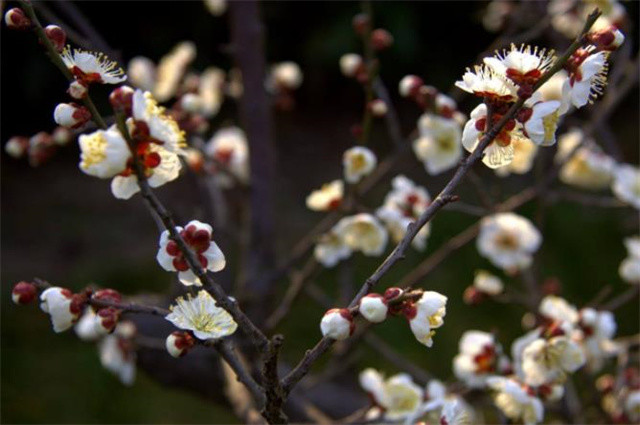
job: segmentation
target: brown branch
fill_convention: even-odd
[[[270,424],[283,424],[288,422],[288,418],[283,411],[283,406],[287,398],[281,385],[278,373],[278,361],[280,349],[284,339],[282,335],[277,334],[272,337],[268,352],[265,358],[263,370],[264,386],[266,394],[266,403],[261,413],[267,420]]]
[[[630,288],[620,294],[614,298],[603,304],[598,309],[604,310],[608,310],[612,311],[617,309],[629,302],[638,300],[638,296],[640,292],[640,285],[635,284]]]

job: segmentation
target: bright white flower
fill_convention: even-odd
[[[538,146],[528,138],[519,138],[512,140],[511,145],[512,145],[514,154],[513,159],[509,164],[495,169],[496,174],[501,177],[505,177],[512,173],[517,174],[527,174],[531,169],[538,150]]]
[[[621,200],[637,209],[640,209],[640,169],[636,167],[626,164],[616,166],[614,172],[614,180],[611,187],[614,194]]]
[[[153,93],[156,99],[161,102],[165,102],[175,95],[181,80],[189,64],[195,59],[196,53],[196,48],[194,43],[186,41],[178,44],[174,47],[170,53],[161,58],[157,68],[156,77],[156,82]]]
[[[584,365],[586,361],[585,354],[579,345],[565,336],[558,336],[547,340],[539,338],[530,343],[524,350],[522,356],[522,368],[525,383],[536,387],[544,384],[563,383],[566,378],[566,373],[572,373]]]
[[[513,213],[499,213],[482,219],[479,235],[477,241],[477,247],[480,254],[491,261],[496,266],[510,272],[525,269],[532,263],[532,256],[538,249],[543,239],[540,233],[529,220]]]
[[[435,330],[443,325],[444,321],[443,319],[446,314],[446,307],[447,297],[434,291],[425,291],[419,300],[415,303],[414,310],[408,317],[410,322],[410,327],[416,338],[419,342],[430,348],[433,344],[432,338],[435,334]]]
[[[532,103],[531,110],[531,114],[524,123],[524,134],[532,141],[541,146],[550,146],[556,143],[556,132],[560,115],[559,110],[561,102],[553,100]]]
[[[82,311],[81,307],[73,300],[74,296],[72,292],[66,288],[54,287],[50,287],[41,293],[40,298],[41,302],[40,306],[41,310],[50,315],[50,318],[55,332],[60,333],[72,327],[78,320]]]
[[[388,306],[384,297],[379,294],[370,293],[360,299],[358,307],[359,312],[367,321],[374,323],[378,323],[382,322],[386,319],[388,311]]]
[[[541,100],[546,101],[556,100],[557,101],[564,101],[563,97],[562,90],[564,83],[568,78],[568,73],[564,70],[560,70],[549,78],[536,92],[540,95]]]
[[[608,53],[603,51],[594,54],[591,47],[586,49],[579,49],[572,57],[569,62],[573,67],[569,73],[569,78],[563,83],[563,98],[567,99],[574,107],[579,108],[594,100],[597,96],[601,94],[607,80],[606,77],[608,69],[607,61]]]
[[[114,125],[107,130],[98,130],[92,133],[80,135],[78,141],[81,153],[79,168],[87,174],[100,178],[111,178],[124,171],[131,156],[131,152],[125,140]]]
[[[341,204],[344,193],[344,184],[342,180],[336,180],[325,184],[318,190],[313,191],[306,199],[306,204],[309,209],[316,211],[325,211],[337,209]]]
[[[373,399],[378,406],[384,410],[384,416],[385,420],[390,421],[408,420],[414,417],[420,410],[425,392],[418,385],[414,383],[410,376],[406,374],[397,374],[385,380],[381,374],[372,368],[368,368],[361,372],[359,376],[359,380],[362,387]]]
[[[418,128],[420,132],[420,137],[413,142],[413,150],[418,159],[423,162],[425,168],[429,174],[438,174],[451,168],[457,165],[462,155],[461,134],[460,125],[454,120],[440,117],[426,112],[420,119],[418,123]]]
[[[587,140],[584,140],[584,135],[580,129],[573,129],[560,137],[558,143],[558,150],[555,159],[556,163],[562,163],[560,171],[559,178],[563,183],[584,189],[597,190],[606,188],[612,180],[612,175],[614,171],[615,161],[610,157],[606,155],[594,144]],[[569,156],[575,149],[575,153],[569,158]]]
[[[373,399],[378,403],[383,399],[384,387],[384,377],[379,372],[372,368],[368,368],[359,373],[359,382],[361,386],[366,392],[370,394]]]
[[[316,260],[329,269],[333,267],[342,260],[350,257],[352,250],[348,245],[346,245],[341,235],[332,229],[328,232],[320,236],[314,250],[314,256]]]
[[[459,88],[480,97],[487,97],[494,100],[499,100],[505,102],[515,101],[517,98],[517,86],[504,75],[496,73],[491,67],[485,65],[483,66],[475,66],[473,71],[468,68],[461,81],[458,81],[454,84]]]
[[[387,244],[388,234],[386,230],[383,226],[373,215],[365,213],[358,214],[342,218],[334,228],[334,232],[342,237],[344,244],[355,251],[359,251],[368,256],[378,256],[382,254]]]
[[[470,416],[468,410],[464,404],[457,398],[453,398],[446,401],[443,405],[440,420],[440,424],[453,425],[457,425],[470,424],[471,422]]]
[[[544,49],[540,50],[536,47],[532,47],[528,45],[522,45],[518,47],[511,43],[510,49],[502,52],[496,52],[496,56],[484,58],[483,60],[485,64],[498,75],[505,76],[516,84],[521,85],[525,84],[532,85],[551,67],[555,59],[552,51],[548,52]]]
[[[345,151],[343,155],[343,159],[344,173],[346,181],[353,184],[358,182],[373,171],[377,164],[377,159],[374,153],[366,147],[356,146]]]
[[[129,386],[134,384],[136,372],[136,353],[131,341],[132,334],[135,333],[135,326],[130,322],[121,322],[116,328],[115,332],[103,338],[98,345],[100,360],[103,367],[112,373],[118,376],[122,384]]]
[[[83,106],[78,105],[74,103],[59,103],[54,110],[54,121],[61,126],[70,129],[75,129],[84,125],[91,117],[90,112]]]
[[[192,331],[195,337],[201,340],[218,339],[228,336],[234,333],[237,328],[237,324],[229,313],[224,309],[216,305],[216,301],[206,290],[200,290],[195,299],[188,293],[186,301],[182,296],[176,299],[176,305],[172,305],[170,308],[171,313],[164,318],[169,321],[178,328]]]
[[[225,74],[223,70],[215,67],[208,67],[200,76],[198,90],[198,97],[200,100],[200,113],[206,118],[211,118],[217,114],[224,100],[223,85],[224,87]]]
[[[107,56],[102,53],[95,53],[78,49],[73,50],[68,45],[63,51],[60,56],[65,65],[77,80],[87,85],[91,83],[113,84],[117,84],[126,80],[126,76],[122,70],[115,61],[111,61]]]
[[[514,156],[513,139],[521,137],[519,130],[517,130],[515,120],[510,125],[506,125],[498,135],[484,150],[482,160],[484,164],[493,169],[507,165],[512,161]],[[485,133],[487,117],[487,109],[484,103],[477,106],[470,114],[470,118],[465,125],[462,134],[462,144],[467,151],[473,152]]]
[[[85,311],[77,323],[74,327],[74,331],[81,340],[86,341],[95,341],[101,338],[104,334],[99,332],[96,328],[95,324],[97,319],[97,316],[92,308],[86,308]]]
[[[515,374],[520,380],[524,380],[524,372],[522,367],[523,357],[523,353],[525,349],[530,344],[534,341],[541,337],[543,329],[541,328],[537,328],[516,339],[512,344],[511,349],[512,363]]]
[[[155,64],[149,58],[141,56],[136,56],[130,60],[127,67],[128,83],[140,89],[147,91],[151,91],[155,88],[156,74]]]
[[[221,16],[226,12],[227,8],[227,0],[204,0],[205,5],[209,12],[214,16]]]
[[[185,242],[196,254],[201,266],[206,270],[216,272],[222,270],[226,264],[225,256],[215,242],[211,240],[213,230],[211,226],[196,220],[192,220],[184,228],[177,226],[176,230],[181,236]],[[159,243],[159,249],[156,257],[159,264],[167,271],[178,271],[178,278],[186,286],[194,285],[201,286],[202,284],[199,278],[193,273],[177,243],[170,239],[169,230],[162,231]]]
[[[640,284],[640,237],[635,236],[624,239],[624,243],[627,249],[628,257],[623,260],[619,268],[619,274],[624,281],[634,284]]]
[[[518,423],[522,422],[527,425],[532,425],[542,421],[544,414],[544,408],[540,399],[529,394],[525,388],[518,382],[512,379],[500,377],[492,377],[487,380],[488,385],[496,392],[494,396],[494,401],[497,407],[511,420]]]
[[[383,206],[376,210],[376,216],[384,223],[394,242],[399,242],[405,235],[408,227],[415,219],[406,215],[402,211],[384,204]],[[430,223],[428,223],[420,229],[411,243],[415,249],[422,251],[426,248],[427,240],[430,234]]]
[[[337,340],[344,340],[353,334],[355,327],[352,316],[348,309],[339,309],[335,308],[327,311],[324,315],[320,323],[321,331],[324,337],[328,337]]]
[[[577,308],[563,298],[553,295],[547,295],[540,303],[538,311],[543,316],[551,321],[559,322],[564,324],[563,328],[568,331],[578,323],[579,315]]]
[[[160,145],[167,150],[174,153],[182,153],[182,149],[186,147],[185,135],[173,118],[165,114],[165,109],[159,106],[156,100],[151,93],[137,89],[133,94],[132,103],[133,127],[132,136],[139,142],[146,142]]]
[[[249,149],[247,140],[243,131],[237,127],[227,127],[217,131],[210,140],[205,147],[205,153],[210,157],[214,159],[234,175],[242,182],[249,182]],[[228,178],[223,173],[219,173],[216,180],[222,187],[229,187],[233,184],[232,180]]]
[[[273,90],[278,90],[278,88],[284,88],[290,90],[295,90],[301,86],[303,79],[303,75],[299,65],[294,62],[288,61],[273,65],[268,79],[267,86]]]
[[[492,334],[480,331],[473,330],[464,332],[459,343],[459,353],[453,360],[453,367],[454,373],[458,379],[463,380],[465,384],[472,388],[480,388],[485,386],[485,382],[487,377],[496,373],[498,366],[498,361],[501,351],[501,347],[496,342]]]
[[[584,352],[585,350],[587,366],[591,372],[597,371],[601,369],[605,359],[616,354],[618,350],[617,344],[612,341],[617,327],[614,316],[610,311],[598,311],[592,308],[583,308],[580,312],[579,330],[574,333],[573,337],[581,341]]]
[[[500,278],[484,270],[480,270],[476,272],[473,283],[473,286],[480,291],[484,293],[492,296],[497,295],[503,292],[504,288],[504,284]]]
[[[360,55],[352,53],[348,53],[341,56],[339,62],[340,69],[342,74],[347,77],[354,77],[362,67],[363,63],[363,59]]]

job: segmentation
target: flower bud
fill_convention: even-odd
[[[180,101],[180,105],[185,112],[192,113],[198,113],[201,109],[202,104],[201,100],[199,96],[193,93],[186,93],[181,97]]]
[[[370,24],[370,20],[368,15],[363,13],[355,15],[352,21],[352,25],[354,30],[357,35],[362,35],[366,32],[367,28]]]
[[[72,98],[80,100],[86,97],[88,92],[87,87],[85,84],[77,80],[72,81],[69,86],[67,92]]]
[[[168,352],[172,357],[177,358],[184,356],[190,349],[194,346],[195,342],[194,338],[187,332],[175,331],[168,336],[166,340],[166,348]]]
[[[30,165],[34,167],[41,165],[51,158],[55,152],[55,147],[51,135],[43,131],[41,131],[32,136],[29,140],[29,145],[28,152]]]
[[[186,153],[185,160],[187,164],[194,172],[199,173],[203,170],[205,164],[203,155],[201,151],[197,149],[191,148],[187,148]]]
[[[484,293],[474,286],[468,286],[463,293],[463,300],[466,304],[471,305],[477,305],[486,299],[486,295]]]
[[[82,301],[69,290],[65,288],[55,287],[51,287],[42,292],[40,296],[41,302],[40,306],[41,310],[50,315],[53,328],[56,333],[62,332],[70,328],[78,319],[82,310]]]
[[[386,319],[388,311],[387,301],[379,294],[371,293],[360,299],[359,306],[359,312],[367,321],[374,323],[380,323]]]
[[[51,42],[55,48],[57,52],[61,53],[64,49],[66,44],[66,40],[67,36],[65,31],[60,27],[56,25],[49,25],[43,29],[47,37]]]
[[[32,283],[21,281],[15,285],[12,291],[12,298],[13,302],[19,305],[23,305],[29,303],[35,299],[37,294],[37,288]]]
[[[614,26],[608,26],[610,27],[601,30],[590,33],[587,35],[587,39],[592,43],[595,44],[598,49],[603,50],[611,51],[615,50],[621,46],[625,39],[624,34]]]
[[[384,29],[377,29],[372,32],[371,37],[372,46],[376,50],[380,51],[384,50],[388,48],[392,45],[394,40],[392,35],[388,31]]]
[[[67,145],[71,140],[72,133],[67,128],[58,126],[60,127],[55,128],[51,135],[53,140],[55,144],[62,146]]]
[[[132,110],[132,104],[134,91],[132,87],[126,86],[121,86],[112,91],[109,97],[109,100],[112,106],[115,111],[123,111],[126,115],[130,115]]]
[[[97,313],[94,324],[96,332],[102,335],[105,335],[113,332],[118,322],[120,315],[121,311],[115,308],[110,307],[100,309]]]
[[[391,287],[386,289],[384,295],[384,299],[388,302],[396,299],[401,296],[404,292],[401,288],[395,287]]]
[[[91,117],[91,113],[83,106],[78,105],[74,103],[59,103],[54,110],[54,119],[57,124],[64,127],[74,129],[78,128],[85,124]]]
[[[327,311],[323,317],[320,325],[323,336],[338,340],[345,340],[354,332],[355,326],[352,316],[348,309],[339,309],[335,308]]]
[[[20,158],[24,156],[27,151],[29,147],[29,139],[23,136],[15,136],[10,138],[5,145],[5,152],[11,156],[15,158]]]
[[[349,77],[355,77],[358,72],[363,68],[363,61],[361,56],[357,54],[352,53],[348,53],[341,56],[339,63],[341,72],[344,76]]]
[[[419,77],[414,75],[407,75],[401,79],[399,83],[399,92],[402,97],[414,97],[419,93],[420,88],[423,84],[423,80]]]
[[[383,100],[379,99],[375,99],[370,102],[369,101],[368,107],[374,117],[382,117],[386,114],[388,109],[386,104]]]
[[[26,16],[22,10],[18,8],[12,8],[7,11],[5,15],[5,22],[8,27],[12,29],[19,30],[28,30],[31,26],[31,22]]]
[[[92,295],[92,299],[98,301],[105,301],[117,303],[121,302],[122,296],[118,291],[108,288],[98,290]]]

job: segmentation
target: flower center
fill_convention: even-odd
[[[515,235],[509,232],[503,232],[496,236],[494,241],[498,247],[504,250],[513,250],[517,249],[519,245],[518,240]]]
[[[81,168],[86,169],[94,165],[98,164],[106,159],[106,155],[105,151],[107,147],[107,142],[102,132],[96,132],[85,138],[86,142],[86,147],[83,152],[81,165]]]

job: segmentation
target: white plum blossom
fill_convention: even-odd
[[[154,89],[156,78],[156,73],[155,64],[149,58],[142,56],[136,56],[130,60],[127,66],[128,83],[136,87],[146,91],[151,91]]]
[[[492,377],[487,380],[489,387],[495,391],[494,398],[494,402],[499,409],[511,420],[517,423],[523,423],[527,425],[533,425],[542,421],[544,416],[544,407],[542,401],[537,397],[530,395],[527,390],[517,381],[509,378],[497,377]]]
[[[568,78],[568,73],[564,70],[560,70],[550,77],[535,93],[538,94],[543,101],[549,101],[554,100],[559,101],[563,101],[563,95],[562,90],[564,83]]]
[[[574,372],[585,364],[586,358],[582,348],[575,342],[566,336],[557,336],[547,340],[540,338],[536,339],[526,346],[522,354],[522,371],[524,375],[524,382],[529,385],[537,387],[546,384],[550,384],[563,383],[566,378],[566,374]]]
[[[423,389],[413,382],[412,378],[406,374],[397,374],[385,380],[381,374],[373,369],[367,369],[360,373],[360,383],[364,390],[371,395],[375,402],[384,412],[384,418],[388,421],[399,421],[413,417],[418,412],[422,405],[423,401],[424,393]]]
[[[488,259],[495,265],[510,273],[529,267],[532,261],[532,256],[538,249],[542,241],[542,237],[540,233],[529,220],[513,213],[499,213],[482,219],[477,244],[478,251],[484,257]]]
[[[616,197],[622,201],[632,206],[637,209],[640,209],[640,168],[625,164],[616,166],[613,173],[614,179],[611,188]]]
[[[511,141],[514,155],[512,161],[506,165],[495,169],[496,174],[501,177],[505,177],[512,173],[517,174],[525,174],[529,172],[533,166],[534,160],[538,151],[538,146],[528,138],[517,138]]]
[[[543,329],[541,326],[528,332],[524,335],[514,340],[511,346],[512,365],[515,373],[519,380],[524,380],[524,372],[522,367],[523,357],[523,353],[526,347],[534,341],[541,337]]]
[[[617,326],[614,315],[609,311],[599,311],[592,308],[582,308],[580,312],[579,330],[576,330],[573,337],[579,339],[586,356],[587,367],[591,372],[600,370],[605,359],[618,353],[618,348],[616,343],[612,341],[616,331]]]
[[[379,294],[370,293],[360,299],[358,306],[359,313],[368,321],[374,323],[379,323],[384,321],[387,317],[388,309],[387,301]]]
[[[559,175],[559,179],[566,184],[578,187],[582,189],[597,190],[604,189],[610,185],[615,166],[615,161],[610,157],[606,155],[594,144],[589,140],[585,140],[585,136],[580,129],[573,129],[559,137],[558,150],[555,159],[556,162],[562,164]],[[573,153],[571,157],[568,156]]]
[[[114,177],[122,172],[127,168],[128,162],[131,157],[131,152],[126,142],[116,127],[112,126],[107,130],[98,130],[92,133],[80,135],[78,141],[81,152],[79,167],[86,174],[105,179]]]
[[[158,103],[151,93],[136,89],[133,95],[132,100],[133,135],[134,137],[140,133],[150,142],[158,144],[173,153],[181,153],[182,149],[186,147],[185,135],[174,119],[165,113],[165,109],[159,106]]]
[[[153,96],[161,102],[165,102],[174,96],[179,87],[182,78],[188,66],[196,58],[196,48],[195,44],[189,41],[184,41],[179,43],[166,55],[162,57],[158,64],[156,71],[156,82],[153,92]]]
[[[337,340],[344,340],[353,334],[355,327],[352,316],[348,309],[336,309],[329,309],[324,315],[321,321],[320,326],[323,336]]]
[[[508,165],[513,159],[514,155],[513,140],[522,137],[516,126],[515,120],[512,120],[510,125],[506,125],[498,135],[484,150],[482,160],[484,164],[493,169]],[[467,151],[473,152],[486,132],[487,128],[487,110],[486,106],[483,102],[475,108],[470,114],[470,118],[465,125],[462,134],[462,144]]]
[[[445,401],[442,407],[440,422],[441,424],[452,425],[462,425],[471,423],[468,409],[459,398],[452,398]]]
[[[217,114],[224,100],[223,86],[224,84],[225,74],[223,70],[215,67],[208,67],[200,76],[198,88],[198,97],[200,105],[199,112],[204,118],[211,118]]]
[[[74,330],[76,334],[81,340],[86,341],[95,341],[101,338],[104,334],[100,332],[96,327],[97,316],[95,312],[92,308],[86,308],[83,314],[75,325]]]
[[[538,48],[527,45],[516,46],[512,43],[509,50],[501,52],[496,52],[496,56],[483,59],[485,65],[498,75],[504,76],[515,83],[519,85],[527,84],[532,85],[551,67],[555,59],[552,51],[548,52],[544,49],[538,50]]]
[[[58,287],[50,287],[42,292],[40,296],[41,303],[40,306],[41,310],[50,315],[52,325],[55,332],[60,333],[72,327],[78,320],[82,311],[81,306],[76,302],[74,302],[74,295],[69,289]]]
[[[325,184],[323,184],[321,188],[312,192],[306,199],[306,204],[308,208],[314,211],[325,211],[337,209],[341,204],[344,194],[344,184],[342,180],[335,180]]]
[[[164,318],[180,329],[192,331],[195,337],[201,340],[220,339],[233,334],[236,330],[238,325],[226,310],[216,305],[216,301],[206,290],[200,290],[195,298],[187,293],[187,299],[180,297],[175,300],[176,304],[170,307],[171,313]]]
[[[363,66],[363,60],[361,56],[357,54],[352,53],[348,53],[341,56],[339,62],[340,69],[342,74],[347,77],[354,77]]]
[[[78,49],[72,49],[68,45],[62,52],[60,56],[65,65],[73,75],[76,80],[87,85],[91,83],[113,84],[117,84],[126,80],[126,76],[122,70],[115,61],[111,61],[107,56],[102,53],[95,53]]]
[[[561,106],[561,102],[554,100],[549,101],[542,101],[526,103],[524,104],[530,108],[530,114],[524,122],[524,134],[532,141],[538,145],[543,146],[550,146],[556,143],[556,132],[560,115],[559,110]]]
[[[226,12],[228,5],[226,0],[204,0],[204,3],[207,9],[212,15],[217,17],[222,15]]]
[[[447,170],[457,165],[462,156],[461,134],[460,124],[454,120],[427,113],[425,113],[420,119],[418,123],[418,128],[421,136],[413,142],[413,150],[417,158],[424,164],[425,168],[429,174],[438,174]]]
[[[578,36],[584,25],[584,21],[596,6],[600,9],[602,13],[592,28],[592,31],[597,28],[623,22],[621,21],[625,18],[626,12],[624,6],[616,0],[608,0],[604,1],[594,0],[551,0],[548,4],[547,8],[553,28],[568,38],[572,39]]]
[[[577,108],[582,107],[588,103],[593,101],[602,91],[606,83],[606,76],[608,69],[607,60],[608,56],[608,52],[601,51],[597,53],[593,51],[593,46],[589,46],[591,47],[578,49],[572,56],[568,63],[572,68],[569,72],[569,78],[563,83],[563,99]]]
[[[498,370],[499,359],[501,355],[501,346],[495,341],[495,337],[490,333],[474,330],[464,332],[459,343],[459,353],[453,360],[453,371],[457,378],[465,382],[466,385],[472,388],[483,388],[486,384],[486,378],[496,374]]]
[[[241,181],[245,183],[249,181],[249,151],[247,139],[243,131],[237,127],[227,127],[217,131],[206,145],[204,150],[207,155],[229,171]],[[222,187],[230,187],[234,182],[222,173],[217,175],[216,182]]]
[[[435,334],[435,330],[443,325],[444,321],[443,319],[446,314],[446,309],[447,297],[439,293],[432,291],[425,291],[422,295],[420,299],[416,301],[410,313],[406,313],[410,323],[410,327],[417,340],[424,345],[430,347],[434,344],[432,339]]]
[[[504,284],[500,278],[484,270],[480,270],[476,272],[474,279],[473,286],[479,291],[488,295],[493,296],[498,295],[503,292],[504,288]]]
[[[184,228],[177,226],[175,230],[180,234],[187,246],[194,251],[203,269],[215,272],[222,270],[226,264],[225,256],[215,242],[211,240],[213,230],[211,226],[196,220],[192,220]],[[166,230],[161,233],[159,244],[159,249],[156,257],[159,264],[167,271],[178,271],[178,279],[186,286],[194,285],[201,286],[202,282],[200,280],[191,269],[184,255],[175,241],[170,238],[169,230]]]
[[[347,245],[346,245],[341,235],[333,229],[319,237],[314,250],[314,258],[324,266],[328,268],[334,267],[338,262],[351,256],[353,250]]]
[[[76,129],[82,127],[91,117],[91,115],[87,109],[83,106],[78,105],[74,103],[59,103],[54,110],[54,121],[59,125],[65,128],[72,129]]]
[[[385,228],[373,215],[366,213],[360,213],[355,215],[345,217],[340,220],[333,229],[336,234],[340,235],[345,245],[354,251],[359,251],[368,256],[378,256],[383,253],[388,241],[388,234]]]
[[[625,238],[624,243],[627,249],[628,255],[621,263],[619,267],[619,274],[624,281],[633,284],[640,284],[640,236]]]
[[[345,151],[343,155],[343,163],[345,180],[352,184],[357,183],[364,177],[370,174],[375,168],[377,164],[377,159],[374,153],[368,148],[361,146],[356,146]]]
[[[294,62],[289,61],[276,64],[271,67],[271,68],[267,83],[267,87],[272,90],[277,91],[281,88],[292,90],[299,88],[303,80],[303,75],[299,65]]]
[[[568,301],[561,297],[553,295],[548,295],[541,300],[538,311],[542,316],[551,321],[559,322],[563,325],[563,329],[568,332],[577,324],[579,317],[579,313],[576,307],[570,304]]]
[[[505,102],[515,101],[517,98],[517,86],[504,75],[497,73],[490,67],[486,65],[480,66],[475,65],[474,70],[467,69],[461,80],[454,84],[459,88],[480,97],[487,97],[494,100],[499,100]]]
[[[98,344],[99,355],[102,366],[109,371],[117,376],[124,385],[130,386],[134,384],[136,373],[136,352],[131,339],[134,335],[136,331],[135,325],[131,322],[121,322],[117,326],[113,334],[105,336]]]

